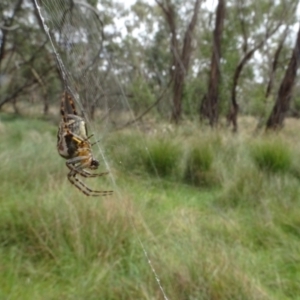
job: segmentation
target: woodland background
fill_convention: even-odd
[[[118,300],[122,299],[171,300],[299,300],[300,290],[300,163],[299,148],[300,83],[297,77],[300,56],[299,5],[297,0],[220,0],[216,1],[174,0],[138,1],[133,5],[115,1],[54,0],[40,1],[41,19],[32,0],[0,0],[0,299],[21,300],[51,300],[55,299]],[[65,160],[58,155],[56,145],[60,102],[65,84],[75,94],[77,110],[85,112],[88,128],[92,134],[93,156],[100,161],[99,172],[108,171],[108,176],[82,179],[91,188],[97,190],[113,190],[113,195],[106,197],[87,197],[68,182]]]
[[[223,0],[215,1],[188,0],[183,2],[178,0],[157,0],[152,3],[140,0],[131,6],[115,1],[92,1],[40,1],[41,9],[52,37],[68,73],[69,78],[91,118],[95,118],[95,111],[101,111],[96,117],[118,126],[131,124],[149,114],[178,124],[184,119],[199,119],[213,127],[225,118],[235,132],[238,128],[238,117],[242,115],[253,115],[257,120],[258,127],[282,128],[285,116],[298,117],[300,108],[299,83],[297,76],[300,54],[300,41],[298,0],[276,1]],[[34,104],[40,114],[48,115],[51,107],[57,105],[63,86],[58,64],[32,0],[4,1],[0,5],[1,20],[0,29],[0,110],[11,109],[17,114],[25,114],[25,108]],[[133,116],[124,123],[112,117],[115,113],[133,110]]]

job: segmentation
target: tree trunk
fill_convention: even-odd
[[[266,129],[272,129],[274,130],[282,128],[284,120],[286,114],[289,109],[292,92],[297,74],[297,70],[299,66],[300,50],[300,22],[299,26],[296,43],[288,66],[283,79],[280,86],[275,104],[266,125]]]
[[[227,115],[227,119],[229,124],[229,126],[231,122],[233,126],[233,132],[237,132],[238,128],[237,121],[239,106],[237,102],[236,96],[236,92],[238,84],[239,79],[243,69],[246,64],[253,56],[256,51],[262,47],[265,43],[279,28],[281,24],[281,22],[279,22],[276,27],[272,30],[268,28],[266,32],[265,38],[259,43],[247,52],[241,60],[236,69],[235,70],[231,92],[231,106],[228,114]]]
[[[218,89],[220,81],[220,70],[221,48],[221,41],[224,24],[225,14],[225,0],[219,0],[216,12],[216,20],[215,27],[213,35],[213,47],[212,52],[210,73],[209,78],[208,91],[206,95],[202,99],[200,111],[200,118],[208,118],[209,122],[212,127],[216,125],[218,121],[218,100],[219,96],[218,93]]]
[[[182,97],[184,84],[185,76],[184,72],[177,72],[175,75],[173,86],[173,100],[172,117],[172,121],[177,124],[179,123],[181,117],[182,107]]]
[[[43,112],[44,116],[48,115],[49,111],[49,105],[47,93],[43,93],[43,104],[44,104],[43,108]]]
[[[170,29],[171,37],[170,47],[172,55],[172,64],[170,69],[171,77],[173,81],[173,102],[172,115],[171,117],[172,121],[178,124],[181,118],[182,110],[182,97],[183,91],[186,75],[189,69],[190,59],[192,52],[192,39],[193,33],[197,23],[198,12],[200,7],[201,0],[196,0],[194,5],[193,14],[185,33],[183,42],[182,51],[180,49],[179,42],[177,36],[176,13],[173,5],[170,0],[166,0],[165,3],[158,0],[155,1],[161,8],[165,16],[167,22]]]
[[[12,100],[12,104],[14,111],[15,114],[19,115],[20,114],[19,110],[17,106],[17,98],[13,98]]]
[[[288,33],[288,27],[289,29],[288,25],[285,30],[277,48],[275,52],[274,58],[272,64],[272,68],[270,73],[270,77],[268,83],[265,95],[266,98],[268,98],[272,90],[273,85],[273,81],[275,73],[277,69],[279,57],[281,52]]]
[[[7,36],[9,29],[9,27],[11,27],[17,14],[21,7],[23,0],[18,0],[16,4],[12,13],[11,17],[8,18],[4,20],[2,28],[0,28],[2,32],[1,36],[0,45],[0,66],[5,54],[5,51]]]

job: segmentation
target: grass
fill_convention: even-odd
[[[289,150],[281,139],[271,140],[270,139],[266,141],[262,141],[252,146],[252,157],[257,167],[268,172],[275,173],[280,172],[284,173],[289,171],[291,167],[292,159],[291,154]]]
[[[87,180],[89,186],[99,189],[114,189],[114,195],[106,198],[87,198],[69,184],[66,178],[67,170],[63,159],[55,152],[56,127],[40,120],[0,118],[0,155],[1,163],[0,184],[1,188],[0,205],[0,299],[164,299],[144,252],[146,250],[168,299],[217,299],[299,299],[300,289],[300,270],[299,259],[300,241],[299,220],[300,208],[299,197],[300,187],[298,177],[294,175],[300,165],[296,153],[300,146],[296,132],[300,129],[295,126],[289,127],[277,136],[254,137],[242,131],[236,137],[227,132],[213,132],[188,125],[164,134],[157,125],[157,132],[147,135],[131,130],[111,134],[101,141],[114,179],[96,178]],[[256,163],[252,150],[270,141],[277,145],[283,142],[291,160],[284,171],[268,171]],[[205,189],[186,181],[184,175],[190,165],[203,172],[212,172],[218,179],[218,185],[207,185]],[[153,162],[160,174],[156,175],[149,162]],[[95,145],[95,156],[101,160],[101,154]],[[259,156],[264,151],[259,148]],[[105,161],[101,165],[105,170]]]
[[[151,174],[162,177],[169,177],[173,175],[178,169],[178,162],[181,154],[178,146],[174,142],[169,139],[157,137],[149,140],[146,147],[146,151],[139,153],[143,159],[143,163],[147,171]]]
[[[185,182],[189,183],[196,186],[203,187],[208,187],[212,186],[218,182],[217,177],[212,170],[214,157],[213,158],[212,148],[205,144],[201,145],[199,142],[195,145],[191,145],[186,158],[184,173],[184,178]]]

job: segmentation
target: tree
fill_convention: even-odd
[[[180,121],[182,110],[182,95],[186,76],[189,70],[192,51],[192,37],[197,23],[197,19],[200,5],[200,0],[195,0],[193,9],[192,16],[185,31],[183,38],[182,46],[180,45],[179,36],[176,20],[178,16],[174,4],[172,4],[170,0],[163,1],[156,0],[156,2],[162,10],[169,28],[171,36],[170,43],[170,51],[172,54],[172,59],[170,71],[173,82],[173,96],[172,119],[176,124]]]
[[[19,111],[16,104],[18,99],[26,99],[30,101],[35,98],[32,91],[40,90],[44,104],[44,113],[47,113],[48,104],[47,100],[48,88],[52,83],[51,76],[55,67],[52,63],[46,46],[47,40],[45,36],[38,26],[33,22],[33,7],[30,2],[18,0],[13,2],[9,1],[2,1],[0,7],[0,11],[3,20],[0,25],[0,72],[2,83],[0,86],[0,110],[6,103],[12,103],[15,112],[18,113]],[[27,38],[30,34],[30,39]]]
[[[210,72],[209,76],[208,91],[202,100],[200,111],[200,116],[208,118],[209,122],[212,127],[217,123],[218,119],[218,108],[219,96],[218,91],[221,73],[220,69],[221,51],[221,42],[225,16],[225,7],[226,5],[225,0],[219,0],[218,5],[216,11],[216,15],[215,28],[213,34],[213,39],[212,52]]]
[[[15,20],[16,16],[20,10],[23,0],[17,0],[13,8],[13,10],[11,16],[5,16],[5,9],[10,9],[9,5],[5,6],[4,8],[4,4],[0,4],[3,5],[2,10],[3,16],[2,20],[3,20],[0,25],[1,34],[0,35],[1,39],[0,48],[0,66],[4,57],[7,39],[7,34],[8,36],[9,32],[17,28],[19,26],[15,27],[12,27]]]
[[[272,12],[270,8],[274,6],[273,2],[268,3],[265,7],[266,13],[262,10],[261,17],[266,16],[266,18],[258,21],[254,24],[258,31],[258,32],[262,29],[258,27],[262,25],[261,21],[262,22],[267,21],[265,26],[266,30],[262,35],[258,33],[256,40],[256,42],[251,45],[251,40],[254,36],[250,36],[246,27],[245,20],[247,19],[247,15],[242,16],[245,10],[251,16],[251,10],[249,9],[251,5],[247,7],[247,4],[245,0],[239,0],[238,5],[239,17],[243,40],[242,48],[243,50],[243,54],[238,64],[235,69],[233,77],[233,81],[231,89],[231,105],[227,116],[228,124],[232,123],[234,132],[238,130],[237,118],[239,110],[239,106],[237,102],[237,89],[240,77],[243,70],[246,65],[254,55],[256,51],[257,51],[263,47],[270,37],[276,33],[282,24],[284,20],[283,16],[286,10],[281,11],[278,22],[272,14],[273,13],[274,15],[278,14],[275,6],[274,11]]]
[[[280,55],[283,49],[284,43],[288,35],[289,29],[289,25],[287,25],[279,41],[277,49],[275,51],[270,72],[269,80],[267,86],[265,94],[266,99],[267,98],[270,96],[273,86],[275,74],[276,71],[278,66],[279,60]]]
[[[285,116],[289,109],[291,99],[294,85],[297,74],[297,70],[299,66],[300,52],[300,22],[296,41],[292,54],[292,55],[287,68],[279,89],[275,104],[267,122],[266,127],[268,129],[280,129],[283,125],[284,120]]]

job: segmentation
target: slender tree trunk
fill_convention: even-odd
[[[183,71],[181,72],[177,72],[175,75],[173,87],[173,99],[172,118],[172,122],[173,120],[176,124],[179,123],[181,117],[182,107],[182,98],[184,83],[185,79],[185,75]]]
[[[193,14],[185,33],[183,43],[182,50],[180,50],[179,42],[177,36],[176,13],[173,5],[170,0],[163,1],[156,0],[156,2],[161,8],[165,16],[167,22],[170,29],[171,37],[170,47],[172,55],[172,64],[170,70],[171,77],[173,81],[173,104],[172,113],[171,117],[172,121],[178,124],[181,118],[182,110],[182,97],[183,91],[186,75],[189,69],[190,62],[190,58],[192,53],[192,36],[195,29],[197,23],[197,19],[201,0],[195,0],[195,6],[194,4]]]
[[[17,98],[13,98],[12,100],[12,104],[14,111],[15,114],[19,115],[20,114],[19,110],[17,106]]]
[[[281,22],[279,22],[275,28],[273,30],[267,29],[265,38],[259,43],[247,52],[241,60],[235,70],[231,92],[231,106],[228,114],[227,115],[227,119],[229,124],[229,126],[231,122],[233,126],[233,132],[237,132],[238,128],[237,119],[239,108],[239,106],[237,102],[236,92],[240,76],[246,64],[253,56],[256,51],[262,47],[265,43],[279,28],[281,24]]]
[[[297,74],[297,70],[299,66],[300,52],[300,22],[299,26],[296,43],[288,66],[283,79],[280,86],[275,104],[266,125],[266,129],[273,129],[273,130],[282,128],[285,116],[288,111],[290,106],[290,102],[295,81]]]
[[[4,20],[4,23],[2,29],[1,27],[2,35],[0,46],[0,66],[5,54],[5,50],[6,44],[7,36],[9,29],[10,26],[12,26],[15,17],[19,10],[20,10],[23,0],[18,0],[16,3],[16,4],[13,11],[12,16]]]
[[[215,27],[213,35],[213,47],[212,52],[210,73],[209,77],[208,90],[207,94],[203,97],[200,110],[200,118],[208,118],[209,122],[212,127],[216,125],[218,121],[218,105],[219,99],[218,91],[220,80],[220,70],[221,48],[221,40],[223,31],[225,15],[225,0],[219,0],[216,12],[216,20]]]
[[[285,30],[277,48],[275,52],[274,58],[272,64],[272,68],[270,73],[270,77],[268,83],[265,95],[266,98],[268,98],[272,90],[275,73],[277,69],[279,57],[281,52],[288,33],[288,27],[289,29],[288,25]]]
[[[44,103],[43,109],[43,113],[45,116],[48,115],[49,111],[49,102],[48,98],[47,93],[43,93],[43,103],[44,101],[43,105]]]

